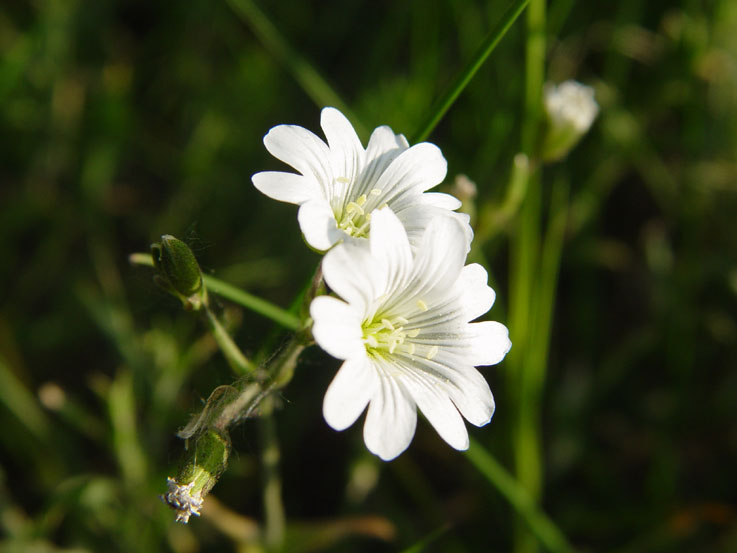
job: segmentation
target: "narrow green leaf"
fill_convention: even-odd
[[[15,417],[33,436],[41,441],[48,440],[50,431],[49,422],[45,414],[38,404],[35,397],[12,371],[8,365],[0,357],[0,404],[4,405]]]
[[[365,135],[365,129],[358,123],[358,119],[352,115],[348,107],[330,85],[311,64],[296,51],[281,34],[277,28],[252,0],[226,0],[232,9],[251,29],[273,56],[283,63],[299,84],[318,107],[332,106],[337,108],[348,117],[359,135]]]
[[[146,456],[140,443],[136,422],[136,407],[132,373],[127,369],[123,368],[118,373],[110,386],[107,400],[112,432],[112,443],[124,480],[132,486],[139,486],[143,481],[147,471]]]
[[[413,545],[403,550],[401,553],[420,553],[424,550],[431,544],[450,530],[450,524],[446,524],[439,527],[432,531]]]
[[[497,24],[487,35],[478,50],[465,67],[458,75],[443,95],[438,99],[426,120],[412,137],[411,143],[423,142],[427,138],[448,110],[453,104],[474,76],[529,2],[529,0],[515,0],[506,10]]]
[[[477,442],[471,438],[466,457],[501,494],[517,512],[542,545],[552,553],[571,553],[575,551],[559,528],[540,510],[536,506],[529,494],[521,486],[497,460]]]

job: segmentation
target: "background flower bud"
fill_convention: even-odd
[[[544,105],[546,117],[546,122],[541,151],[542,160],[547,162],[559,160],[567,154],[590,128],[598,113],[599,108],[594,98],[594,89],[572,80],[556,85],[550,83],[546,84],[544,90]]]

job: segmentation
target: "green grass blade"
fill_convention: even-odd
[[[137,409],[133,387],[133,377],[131,372],[124,368],[119,371],[115,379],[110,386],[107,400],[112,433],[112,445],[124,479],[132,487],[138,486],[143,482],[147,472],[146,456],[140,442],[136,421]]]
[[[471,438],[466,457],[502,495],[517,512],[542,545],[548,550],[554,553],[571,553],[575,551],[559,528],[536,506],[532,498],[498,461],[477,442]]]
[[[36,438],[42,441],[48,440],[50,430],[49,421],[45,414],[38,404],[35,397],[12,371],[2,358],[0,358],[0,404],[4,405],[15,417],[20,424]]]
[[[349,118],[359,135],[365,135],[365,130],[331,86],[309,62],[301,56],[296,51],[281,34],[277,28],[252,0],[226,0],[232,10],[251,28],[254,33],[275,58],[282,62],[298,83],[318,107],[332,106],[337,108]]]
[[[448,532],[451,526],[447,524],[437,528],[414,544],[400,552],[403,553],[420,553],[426,549],[431,544]]]
[[[426,120],[412,137],[411,143],[422,142],[426,139],[481,67],[529,2],[529,0],[515,0],[507,9],[495,27],[488,33],[477,52],[464,69],[457,76],[452,84],[438,100]]]

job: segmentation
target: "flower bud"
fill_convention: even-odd
[[[591,126],[598,113],[599,108],[594,98],[594,90],[590,87],[572,80],[556,85],[549,83],[544,87],[544,106],[547,118],[541,152],[542,159],[546,162],[556,161],[564,157],[578,142]]]
[[[449,193],[459,199],[463,203],[458,211],[468,214],[471,220],[472,224],[475,224],[476,216],[476,207],[477,187],[475,183],[464,174],[458,174],[455,178]]]
[[[193,252],[185,243],[170,235],[162,235],[160,243],[151,244],[151,252],[155,268],[158,273],[154,280],[162,288],[168,292],[180,298],[186,309],[199,309],[206,298],[206,293],[203,285],[201,271]]]
[[[230,451],[230,441],[226,432],[211,428],[196,437],[195,447],[189,451],[176,478],[167,478],[168,492],[162,498],[168,505],[176,511],[176,521],[187,523],[191,515],[199,516],[204,498],[213,487],[226,467]]]

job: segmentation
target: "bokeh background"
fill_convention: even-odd
[[[294,207],[262,197],[250,184],[251,173],[283,167],[266,152],[260,139],[276,123],[297,123],[319,133],[319,108],[328,103],[347,107],[362,138],[381,123],[410,136],[507,6],[505,2],[419,0],[395,2],[212,1],[171,2],[51,0],[9,1],[0,11],[0,551],[173,551],[254,551],[253,524],[262,518],[258,425],[248,421],[233,432],[235,453],[202,518],[180,526],[159,498],[183,448],[175,434],[216,385],[234,380],[203,322],[153,285],[150,269],[130,266],[127,258],[168,232],[188,242],[206,271],[287,308],[320,261],[301,241]],[[570,187],[545,384],[540,406],[544,473],[542,508],[580,551],[737,551],[737,370],[737,4],[731,0],[584,2],[553,0],[548,4],[546,74],[553,82],[573,78],[593,86],[602,111],[592,130],[566,159],[543,170],[543,203],[562,181]],[[364,450],[359,424],[340,434],[329,429],[320,415],[321,398],[338,364],[316,349],[307,352],[275,418],[281,443],[284,505],[290,522],[288,551],[398,551],[416,545],[420,550],[450,552],[511,551],[515,542],[513,508],[470,462],[444,444],[423,421],[409,450],[391,464],[378,463]],[[477,184],[479,206],[498,204],[505,197],[523,115],[525,17],[521,17],[429,138],[443,150],[449,164],[448,186],[462,172]],[[512,471],[513,397],[506,363],[483,370],[498,400],[493,423],[471,434]],[[517,223],[513,216],[480,248],[499,296],[489,318],[507,322],[510,241]],[[273,322],[222,300],[217,304],[243,351],[253,353],[275,335]]]

